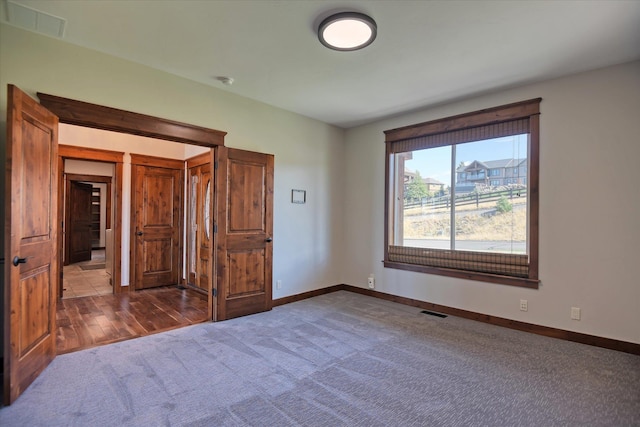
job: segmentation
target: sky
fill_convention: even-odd
[[[518,159],[525,159],[527,155],[527,135],[517,135],[456,145],[456,168],[462,161],[470,163],[475,160],[484,161],[505,159],[509,158]],[[405,167],[414,172],[419,171],[422,178],[434,178],[450,186],[451,181],[451,158],[452,146],[413,151],[413,159],[406,161]]]

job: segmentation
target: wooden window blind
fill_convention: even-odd
[[[404,269],[528,287],[538,287],[538,191],[539,161],[538,157],[539,139],[539,106],[541,98],[530,100],[432,121],[385,131],[385,140],[387,147],[386,169],[385,250],[385,267]],[[396,215],[390,212],[395,204],[392,192],[398,187],[394,180],[401,178],[391,176],[390,160],[393,156],[424,149],[447,146],[523,134],[529,134],[529,176],[527,183],[529,198],[528,208],[529,228],[527,243],[528,254],[517,254],[439,249],[403,246],[394,244],[393,232],[402,227],[395,227],[388,222],[402,220],[403,214]]]
[[[529,118],[505,122],[435,134],[425,135],[408,139],[397,141],[391,143],[391,152],[396,153],[413,151],[422,149],[446,146],[475,141],[529,133]]]

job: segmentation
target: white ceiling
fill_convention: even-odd
[[[10,0],[67,20],[63,40],[123,58],[345,128],[363,124],[384,117],[478,94],[633,60],[640,58],[640,1],[414,1],[234,0],[221,1],[159,0],[153,1],[125,0]],[[317,39],[316,28],[320,20],[331,13],[348,10],[367,13],[378,22],[378,37],[372,45],[358,52],[339,52],[326,49]],[[230,76],[236,80],[232,86],[224,86],[215,76]],[[6,7],[2,7],[2,19],[6,20]]]

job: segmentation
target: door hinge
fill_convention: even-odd
[[[213,229],[214,233],[217,233],[217,224],[214,224]]]
[[[213,296],[216,297],[217,295],[217,289],[213,288],[212,291]]]
[[[214,161],[214,170],[217,170],[219,166],[219,162],[218,161]]]

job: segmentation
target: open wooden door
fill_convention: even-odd
[[[213,190],[213,178],[211,173],[212,153],[208,152],[187,160],[188,203],[187,214],[187,259],[186,276],[188,285],[195,287],[203,291],[209,291],[212,283],[212,273],[211,268],[213,264],[211,254],[211,249],[213,238],[213,231],[211,219],[211,198]]]
[[[57,238],[58,234],[57,213],[57,146],[58,118],[16,87],[9,84],[8,91],[6,190],[5,196],[6,230],[5,253],[9,263],[5,268],[5,288],[4,399],[6,404],[12,403],[52,361],[56,354],[55,325],[56,292],[58,285]]]
[[[216,316],[216,306],[213,295],[214,269],[214,217],[213,213],[214,199],[213,195],[215,175],[211,173],[214,165],[214,149],[186,160],[187,172],[187,253],[187,263],[185,268],[187,285],[208,293],[208,319],[215,320]]]
[[[65,265],[91,260],[92,252],[92,201],[93,185],[75,181],[71,181],[69,187],[68,201],[67,206],[69,207],[68,211],[67,230],[66,236],[67,240],[66,244],[68,257],[65,261]]]
[[[218,165],[216,181],[217,237],[217,321],[269,310],[272,308],[272,246],[273,220],[273,186],[274,156],[223,147],[218,147]]]

